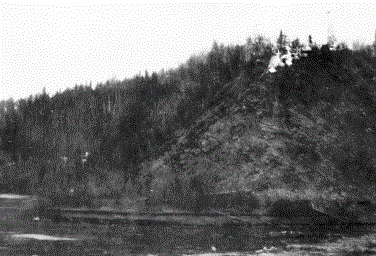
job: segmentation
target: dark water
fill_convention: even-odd
[[[44,241],[32,240],[20,242],[8,241],[0,241],[0,255],[120,255],[145,255],[149,254],[168,255],[175,255],[211,252],[214,245],[216,252],[252,252],[267,247],[285,248],[286,245],[294,243],[317,243],[321,241],[334,241],[343,235],[350,236],[360,236],[369,232],[373,227],[361,225],[344,226],[326,225],[298,225],[294,228],[284,229],[271,225],[259,225],[255,226],[234,224],[218,225],[188,225],[152,223],[142,223],[120,224],[107,225],[80,223],[40,223],[26,229],[23,233],[40,233],[52,235],[74,237],[81,240],[75,241]]]

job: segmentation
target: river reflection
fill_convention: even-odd
[[[6,255],[102,255],[144,255],[148,254],[169,255],[175,255],[210,252],[214,250],[218,252],[246,252],[250,253],[265,247],[285,248],[288,244],[297,243],[316,243],[324,240],[328,241],[340,237],[344,234],[355,236],[369,232],[369,227],[359,226],[354,225],[346,228],[317,226],[308,230],[306,226],[297,226],[293,229],[281,229],[276,226],[266,225],[241,225],[237,224],[215,225],[177,225],[145,222],[137,224],[95,225],[84,223],[79,224],[69,223],[40,223],[37,231],[50,235],[57,235],[77,238],[79,241],[39,241],[35,240],[21,241],[4,241],[0,253],[6,252]]]

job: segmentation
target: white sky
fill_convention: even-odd
[[[355,41],[371,44],[375,39],[375,4],[316,4],[302,5],[282,3],[279,5],[266,1],[264,5],[248,4],[161,4],[123,5],[117,4],[84,6],[70,2],[65,4],[50,2],[55,5],[5,4],[1,5],[1,57],[2,71],[0,85],[0,100],[11,98],[16,100],[41,93],[43,86],[52,97],[57,91],[79,84],[88,84],[92,82],[93,87],[99,82],[103,82],[114,77],[118,79],[130,78],[139,73],[167,70],[176,67],[187,60],[191,55],[210,50],[214,40],[225,45],[234,44],[244,44],[249,36],[255,35],[255,31],[267,36],[274,42],[279,33],[280,29],[292,39],[299,37],[305,44],[309,34],[313,35],[313,40],[320,44],[326,42],[328,24],[332,24],[337,41],[344,41],[350,46]],[[332,12],[329,19],[326,11]]]

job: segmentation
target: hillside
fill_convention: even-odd
[[[357,211],[366,211],[362,205],[368,204],[368,208],[376,203],[375,190],[376,179],[375,172],[375,90],[375,62],[363,62],[346,50],[333,52],[332,60],[322,64],[323,58],[319,51],[316,56],[309,56],[298,61],[291,67],[282,69],[259,80],[253,79],[244,71],[215,95],[206,112],[197,119],[195,124],[188,129],[184,133],[166,154],[158,160],[160,164],[150,169],[153,176],[151,186],[155,200],[160,202],[167,197],[170,204],[177,203],[178,208],[186,204],[191,209],[201,209],[203,204],[198,198],[203,194],[213,194],[231,191],[246,192],[251,190],[261,203],[261,207],[270,207],[276,200],[312,200],[316,208],[325,211],[329,209],[344,217],[356,213],[350,213],[349,207],[357,207]],[[181,197],[190,199],[188,201],[176,196],[183,189],[176,183],[184,183],[188,178],[191,182],[190,189]],[[357,70],[362,64],[368,68],[363,74]],[[240,202],[236,196],[230,196],[224,200]]]
[[[376,59],[373,45],[354,51],[340,45],[334,52],[315,45],[307,56],[294,61],[292,66],[278,67],[277,72],[260,76],[268,66],[274,46],[259,38],[248,41],[245,46],[225,46],[215,43],[208,55],[189,58],[187,63],[174,70],[138,76],[122,81],[109,81],[96,87],[80,86],[51,97],[45,93],[16,103],[9,101],[2,104],[1,121],[1,135],[2,161],[0,183],[3,192],[38,194],[50,205],[79,207],[134,206],[134,199],[147,197],[145,208],[159,207],[163,205],[197,211],[211,210],[216,200],[223,201],[224,208],[235,208],[239,201],[245,202],[241,211],[266,212],[279,200],[312,202],[313,206],[320,211],[331,211],[346,218],[366,218],[376,203],[375,193],[376,173],[375,151],[376,133]],[[296,49],[302,46],[298,42]]]

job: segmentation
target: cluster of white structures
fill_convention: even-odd
[[[274,73],[277,71],[277,67],[284,67],[285,65],[290,66],[292,65],[292,60],[297,58],[297,57],[294,53],[294,58],[293,55],[291,52],[291,49],[288,45],[286,48],[286,54],[281,55],[281,53],[279,50],[279,48],[274,48],[273,51],[274,55],[272,56],[270,60],[267,68],[262,74],[260,77],[260,78],[268,72],[270,73]]]
[[[273,55],[270,60],[267,69],[261,74],[260,78],[267,73],[274,73],[276,72],[278,67],[281,67],[290,66],[293,64],[293,60],[297,60],[301,58],[302,57],[308,57],[309,53],[313,50],[310,46],[303,46],[296,49],[292,52],[291,46],[287,45],[285,47],[286,53],[282,55],[279,49],[280,48],[275,47],[273,50]],[[323,45],[322,45],[321,49],[323,52],[326,51],[332,51],[336,48],[332,45],[327,44]]]
[[[88,158],[90,155],[90,153],[89,152],[85,152],[85,154],[80,155],[82,166],[83,169],[85,164],[86,163]],[[67,167],[67,165],[68,157],[64,156],[61,157],[61,158],[63,162],[63,166],[66,167]],[[69,190],[69,195],[71,196],[73,195],[75,190],[74,189],[72,186]]]
[[[90,155],[90,153],[89,152],[85,152],[85,154],[81,155],[81,160],[83,164],[85,163]],[[68,157],[64,156],[63,156],[60,158],[64,161],[63,162],[65,168],[68,160]]]

